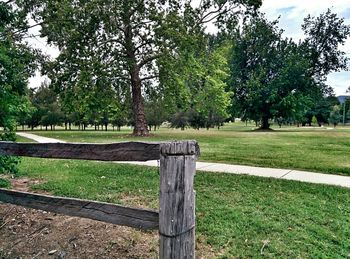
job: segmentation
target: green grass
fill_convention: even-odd
[[[135,138],[130,136],[131,131],[125,128],[122,132],[112,131],[69,131],[34,131],[34,133],[43,136],[56,138],[72,142],[82,142],[107,143],[120,141],[137,140],[149,141],[191,139],[196,139],[199,143],[201,150],[201,161],[221,162],[226,163],[268,167],[306,170],[334,174],[350,175],[350,128],[284,128],[266,132],[252,131],[252,125],[247,127],[241,123],[234,123],[223,127],[219,130],[215,129],[211,129],[208,131],[204,129],[198,131],[190,129],[184,131],[173,129],[169,129],[163,128],[155,132],[151,133],[155,134],[148,138]]]
[[[35,142],[33,140],[19,136],[17,134],[16,138],[16,141],[19,142]]]
[[[262,257],[260,253],[264,240],[270,241],[263,251],[263,257],[274,258],[350,258],[350,190],[341,188],[296,182],[236,175],[197,172],[195,180],[197,225],[196,231],[198,239],[203,237],[208,244],[212,246],[218,257],[223,258],[239,257],[244,258],[253,258]],[[41,179],[47,182],[34,186],[34,188],[49,191],[56,195],[91,199],[136,206],[144,206],[157,209],[158,200],[159,180],[158,169],[145,167],[99,162],[24,158],[20,166],[21,173],[26,176]]]

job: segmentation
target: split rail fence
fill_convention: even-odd
[[[149,210],[119,206],[115,204],[64,197],[58,197],[4,189],[0,189],[0,202],[8,203],[41,210],[79,217],[87,218],[109,223],[141,229],[158,229],[160,241],[159,258],[195,258],[195,192],[193,188],[193,184],[196,167],[196,159],[199,154],[199,148],[196,141],[175,141],[164,143],[127,142],[108,144],[47,143],[26,143],[0,142],[0,156],[20,156],[61,159],[75,159],[109,161],[137,161],[160,160],[160,179],[159,212]]]

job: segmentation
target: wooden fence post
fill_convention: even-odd
[[[160,149],[160,189],[159,226],[160,244],[159,259],[191,258],[195,258],[195,193],[193,189],[193,185],[196,166],[196,161],[197,143],[194,141],[181,141],[161,144]]]

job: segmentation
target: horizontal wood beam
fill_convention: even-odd
[[[98,160],[103,161],[143,161],[159,159],[160,155],[159,147],[159,143],[131,142],[124,142],[109,144],[96,144],[74,143],[26,143],[4,142],[0,142],[0,155],[7,155],[48,158],[69,159]]]
[[[36,157],[47,158],[70,159],[96,160],[105,161],[137,161],[160,160],[160,152],[165,153],[168,155],[187,155],[194,154],[199,155],[199,148],[195,141],[186,141],[170,142],[171,143],[175,143],[176,148],[172,148],[174,145],[169,145],[169,142],[126,142],[107,144],[66,143],[27,143],[5,142],[0,142],[0,155]],[[195,143],[195,145],[185,144],[181,143]]]
[[[104,222],[141,229],[154,229],[158,228],[159,222],[159,216],[158,212],[142,209],[130,208],[108,203],[85,200],[71,198],[57,197],[32,193],[3,189],[0,188],[0,202],[8,203],[41,210],[72,216],[87,218]]]

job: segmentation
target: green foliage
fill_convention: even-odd
[[[144,100],[148,105],[147,111],[149,119],[154,119],[151,124],[159,124],[160,118],[150,117],[152,107],[156,103],[165,105],[165,113],[169,114],[174,107],[186,110],[191,107],[179,107],[178,103],[186,103],[188,98],[187,91],[188,83],[176,77],[170,79],[167,74],[172,73],[173,61],[178,65],[182,65],[184,70],[191,70],[191,65],[200,65],[197,69],[208,70],[208,65],[204,65],[204,55],[191,51],[195,48],[200,49],[203,45],[198,43],[203,42],[205,24],[211,21],[222,27],[227,27],[229,22],[237,23],[239,14],[254,12],[261,4],[261,0],[235,0],[215,1],[211,0],[201,1],[198,7],[193,7],[189,1],[160,1],[156,0],[146,1],[142,0],[134,1],[125,0],[117,2],[109,0],[105,1],[98,0],[88,1],[46,1],[41,5],[36,6],[35,13],[37,21],[43,21],[42,36],[47,37],[49,42],[57,45],[61,51],[59,57],[55,60],[46,64],[45,69],[64,102],[69,99],[74,99],[75,93],[90,91],[97,87],[103,87],[129,94],[124,96],[132,99],[132,106],[134,135],[148,135],[144,107]],[[222,76],[216,73],[223,68],[215,68],[213,74],[205,73],[193,73],[190,81],[199,81],[205,79],[202,86],[204,94],[204,87],[209,88],[214,87],[213,92],[220,92]],[[156,101],[153,97],[147,96],[148,88],[157,88],[162,89],[162,94]],[[219,103],[219,110],[210,112],[220,117],[225,117],[224,107]],[[99,120],[100,115],[93,111],[93,120]],[[207,111],[200,111],[206,117],[210,117]],[[192,59],[193,63],[182,62]],[[174,101],[170,99],[178,94]],[[218,98],[229,99],[222,96]],[[195,110],[204,108],[200,107]]]
[[[170,103],[171,111],[173,115],[172,122],[172,126],[183,128],[188,124],[192,127],[198,129],[204,127],[208,129],[215,126],[220,126],[225,119],[229,116],[227,111],[231,103],[231,97],[232,93],[226,91],[226,80],[228,76],[227,61],[227,57],[230,46],[226,43],[218,46],[211,44],[209,35],[202,35],[195,38],[190,38],[193,42],[189,46],[185,45],[184,48],[179,50],[180,55],[176,59],[170,58],[165,61],[161,60],[161,74],[160,81],[162,86],[170,91],[167,95],[174,97]]]
[[[184,130],[189,124],[189,120],[188,113],[183,111],[178,111],[180,112],[176,112],[171,118],[171,127],[176,128],[181,128],[181,130]]]
[[[332,107],[332,111],[330,113],[329,122],[333,124],[334,126],[335,128],[336,126],[339,122],[340,122],[342,117],[340,113],[340,106],[338,105],[336,105]]]
[[[350,108],[346,114],[346,120],[349,121],[350,119]]]
[[[19,115],[25,113],[29,106],[28,99],[24,96],[26,95],[28,79],[35,69],[35,54],[27,45],[23,44],[21,40],[26,29],[26,19],[25,12],[17,6],[10,3],[0,2],[0,126],[5,130],[0,133],[0,140],[15,141],[15,135],[14,133]],[[16,172],[16,166],[19,160],[17,158],[1,156],[0,159],[0,172]]]
[[[331,122],[329,120],[331,112],[334,106],[336,106],[339,104],[338,99],[334,96],[327,96],[329,97],[324,97],[319,100],[311,110],[312,114],[317,118],[317,122],[319,125],[320,126],[326,123],[327,123]]]
[[[310,101],[308,96],[316,90],[311,78],[306,77],[305,74],[309,67],[309,61],[304,58],[298,46],[290,40],[281,38],[282,31],[277,26],[277,22],[268,22],[264,17],[260,16],[251,20],[243,26],[242,32],[237,32],[237,37],[233,39],[233,45],[230,62],[231,75],[229,83],[231,88],[234,93],[234,99],[240,107],[244,119],[248,118],[257,121],[261,121],[261,128],[269,128],[268,120],[276,117],[300,119],[301,115],[305,110]]]
[[[311,17],[309,14],[304,20],[302,27],[307,38],[302,42],[302,47],[304,51],[304,55],[311,61],[312,69],[311,73],[320,81],[324,81],[326,76],[331,72],[347,69],[347,63],[349,60],[345,52],[339,49],[339,45],[343,45],[350,34],[350,25],[344,24],[344,19],[338,17],[329,9],[318,17]]]
[[[9,188],[11,187],[11,183],[10,181],[6,179],[0,178],[0,188]]]
[[[305,123],[305,115],[307,116],[309,124],[313,115],[317,117],[319,124],[327,123],[330,111],[316,111],[317,106],[322,110],[321,106],[315,104],[322,101],[325,96],[331,96],[332,92],[328,86],[324,83],[326,75],[333,71],[338,71],[347,67],[347,58],[344,52],[339,50],[339,45],[343,44],[350,33],[350,26],[344,24],[344,19],[340,19],[329,10],[316,18],[310,16],[306,17],[302,27],[306,35],[306,39],[298,44],[286,39],[282,39],[282,32],[277,26],[277,21],[269,22],[261,15],[254,18],[244,24],[241,31],[237,30],[233,35],[232,46],[233,45],[230,63],[231,74],[229,82],[231,88],[234,93],[234,99],[238,105],[243,120],[251,119],[255,121],[261,121],[261,128],[269,128],[269,119],[280,118],[298,123]]]

